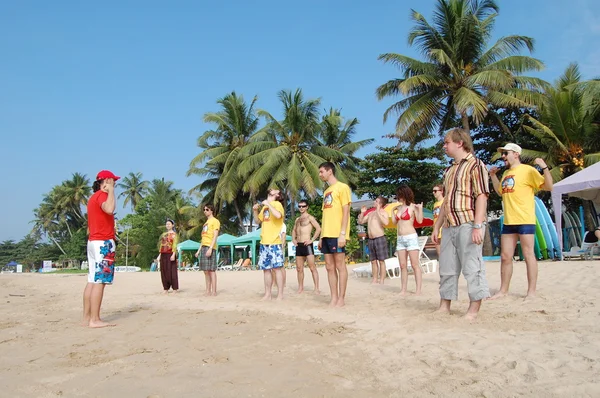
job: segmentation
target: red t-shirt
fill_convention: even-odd
[[[102,209],[102,204],[107,200],[108,194],[100,189],[92,195],[88,202],[87,210],[88,216],[89,238],[90,241],[99,240],[105,240],[114,239],[115,235],[114,226],[114,215],[105,213]]]

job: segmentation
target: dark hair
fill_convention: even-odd
[[[275,190],[279,191],[278,195],[275,198],[275,200],[280,202],[281,204],[283,201],[283,196],[280,189],[278,188],[270,188],[267,190],[267,194],[270,194],[271,191]]]
[[[402,185],[397,188],[397,199],[399,202],[402,198],[407,206],[411,204],[414,203],[414,194],[411,188],[406,185]]]
[[[382,206],[384,206],[388,204],[388,199],[382,196],[380,196],[375,199],[379,199],[379,202],[380,200]]]
[[[210,211],[214,213],[215,209],[213,205],[211,204],[207,204],[203,205],[203,208],[207,208],[211,210]]]
[[[93,182],[92,188],[94,193],[100,190],[102,183],[105,180],[97,180]]]
[[[302,199],[302,200],[299,201],[298,204],[299,205],[303,203],[307,205],[308,207],[308,203],[307,200]]]
[[[324,168],[324,169],[332,171],[333,175],[335,175],[335,165],[331,162],[324,162],[319,165],[319,168]]]
[[[445,192],[443,183],[438,183],[433,186],[433,188],[435,188],[439,189],[442,193],[442,195],[445,195]]]

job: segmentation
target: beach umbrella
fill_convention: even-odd
[[[415,219],[414,223],[414,227],[417,228],[429,227],[434,225],[433,218],[433,213],[430,209],[423,208],[423,221],[419,224]],[[392,220],[393,212],[396,207],[400,206],[400,202],[393,202],[395,203],[390,203],[385,206],[384,209],[388,214],[389,216],[388,224],[385,225],[385,228],[396,228]],[[370,212],[375,211],[375,207],[373,207],[368,209],[365,213],[365,215],[369,214]]]

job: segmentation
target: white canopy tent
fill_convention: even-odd
[[[562,252],[563,243],[562,238],[562,222],[561,218],[562,210],[562,195],[565,194],[571,196],[593,201],[596,204],[600,205],[600,162],[592,165],[554,184],[551,196],[552,200],[555,217],[555,223]]]

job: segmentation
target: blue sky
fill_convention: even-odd
[[[0,215],[0,240],[20,239],[31,229],[32,211],[52,187],[79,171],[92,179],[99,170],[107,168],[122,176],[130,172],[142,172],[145,179],[162,178],[174,181],[176,187],[186,191],[199,183],[198,177],[185,177],[191,159],[198,153],[195,139],[210,127],[202,122],[203,113],[219,110],[214,101],[233,90],[249,99],[258,94],[258,106],[277,116],[281,115],[276,93],[282,89],[302,88],[307,98],[322,98],[322,108],[341,107],[343,115],[360,119],[358,138],[376,138],[378,146],[395,144],[380,137],[393,131],[393,123],[382,124],[382,114],[391,101],[378,102],[373,93],[378,85],[399,75],[394,68],[376,61],[379,54],[390,51],[417,57],[416,51],[407,45],[407,34],[411,26],[410,11],[411,7],[430,18],[434,0],[408,0],[364,2],[332,1],[240,1],[218,2],[194,1],[160,2],[154,1],[56,2],[24,1],[0,3],[0,133],[2,137]],[[537,75],[552,82],[570,62],[578,62],[585,78],[600,77],[600,2],[589,0],[501,0],[495,32],[497,37],[513,34],[529,35],[537,41],[534,56],[546,62],[546,69]],[[360,155],[376,151],[374,144]]]

